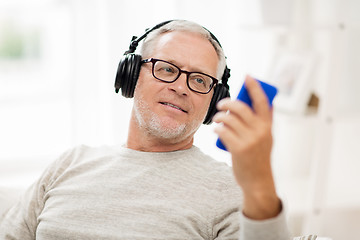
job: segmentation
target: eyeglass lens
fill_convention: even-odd
[[[159,60],[154,63],[153,70],[154,77],[167,82],[172,82],[176,80],[180,75],[181,74],[181,70],[176,66],[172,64],[168,63],[164,61]],[[213,84],[213,79],[205,74],[193,72],[189,74],[187,74],[189,88],[195,91],[203,93],[207,93],[211,88]]]

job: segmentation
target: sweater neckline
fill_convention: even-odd
[[[193,145],[191,148],[183,150],[179,150],[167,152],[150,152],[134,150],[129,148],[125,147],[125,144],[122,144],[122,145],[114,147],[116,151],[125,157],[132,158],[141,158],[148,157],[152,158],[168,160],[171,159],[177,159],[181,158],[194,154],[199,153],[199,148]]]

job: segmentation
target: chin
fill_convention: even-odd
[[[135,118],[137,123],[139,127],[146,131],[149,136],[166,141],[166,143],[173,143],[181,141],[193,135],[200,126],[202,122],[197,120],[193,120],[187,123],[179,121],[172,117],[168,116],[160,116],[150,110],[149,106],[143,101],[139,100],[135,102]]]
[[[184,137],[184,135],[188,135],[186,134],[187,130],[187,127],[185,123],[180,123],[172,119],[160,119],[156,116],[154,116],[148,121],[147,128],[148,132],[152,135],[156,137],[170,140],[171,139],[176,139]]]
[[[176,143],[184,140],[188,138],[193,136],[201,124],[197,121],[193,121],[188,123],[183,123],[179,122],[172,118],[162,118],[152,113],[152,116],[146,121],[145,128],[148,134],[155,138],[165,141],[168,143]]]

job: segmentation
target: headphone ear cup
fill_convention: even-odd
[[[124,97],[131,98],[133,97],[136,85],[140,71],[141,63],[141,59],[142,59],[140,55],[132,54],[127,54],[121,59],[119,63],[115,82],[115,88],[117,93],[121,87],[121,92]]]
[[[123,87],[123,82],[124,78],[123,75],[125,72],[124,68],[127,63],[127,56],[125,55],[120,59],[117,70],[117,74],[116,75],[114,87],[115,87],[115,92],[118,93],[120,89],[124,88]]]
[[[214,89],[214,93],[210,103],[209,108],[207,114],[203,123],[204,124],[208,125],[212,123],[212,119],[213,117],[218,111],[216,107],[217,103],[222,99],[230,96],[229,90],[222,84],[218,84]]]

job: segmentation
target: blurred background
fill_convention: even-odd
[[[229,81],[232,96],[236,96],[246,73],[277,86],[280,91],[274,102],[274,134],[273,166],[279,193],[286,205],[291,229],[294,235],[311,234],[339,239],[358,239],[360,232],[360,174],[360,120],[360,0],[199,0],[156,0],[152,1],[94,0],[0,0],[0,187],[23,190],[36,180],[43,170],[63,152],[76,145],[83,144],[94,146],[109,144],[121,144],[125,142],[132,101],[116,94],[113,87],[117,66],[133,35],[141,35],[145,29],[167,19],[186,19],[196,21],[211,31],[220,41],[227,57],[227,63],[232,75]],[[204,151],[221,161],[231,164],[229,154],[214,147],[217,136],[213,132],[214,124],[210,126],[201,126],[194,143]]]

